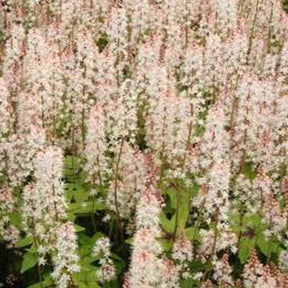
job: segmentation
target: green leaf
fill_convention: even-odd
[[[94,208],[94,211],[100,210],[104,210],[106,207],[105,208],[105,203],[94,201],[94,205],[91,199],[90,201],[79,203],[71,203],[69,206],[69,212],[75,214],[84,216],[91,213],[93,208]]]
[[[120,283],[119,283],[116,281],[109,281],[111,282],[106,282],[103,286],[103,288],[116,288],[120,287]]]
[[[30,234],[29,236],[27,236],[19,240],[15,246],[18,248],[22,248],[30,245],[33,243],[33,238]]]
[[[78,182],[76,183],[68,183],[66,184],[65,193],[67,201],[70,202],[74,201],[75,202],[86,201],[89,197],[90,192],[90,188],[88,184],[83,183],[82,184],[80,179],[76,179],[74,180]]]
[[[261,232],[267,229],[267,224],[263,223],[261,217],[258,215],[254,215],[250,216],[244,215],[242,219],[242,224],[240,220],[240,214],[238,213],[234,213],[236,214],[230,215],[230,221],[233,231],[238,234],[241,232],[246,232],[250,231],[259,236],[263,233]]]
[[[178,231],[183,230],[186,226],[189,217],[190,203],[190,190],[180,186],[176,192],[175,188],[173,191],[169,191],[169,195],[171,199],[171,204],[172,206],[176,211],[178,207],[178,219],[177,223]],[[175,212],[171,219],[171,221],[174,225],[175,227],[176,217],[177,219],[176,212]]]
[[[126,243],[130,245],[134,244],[133,243],[133,241],[134,237],[131,237],[127,239],[126,238],[125,243]]]
[[[80,245],[79,251],[79,255],[80,257],[84,257],[90,255],[91,255],[92,251],[92,245],[82,245],[81,247]]]
[[[44,281],[36,283],[27,287],[28,288],[50,288],[53,283],[52,279],[50,275],[46,276],[43,277],[45,278]]]
[[[75,231],[77,232],[81,232],[86,230],[86,228],[76,224],[74,224]]]
[[[95,271],[95,266],[91,265],[94,261],[96,261],[92,256],[88,256],[84,258],[80,261],[81,268],[81,272],[88,272],[92,270]]]
[[[105,33],[101,34],[101,35],[96,44],[97,44],[98,47],[100,52],[102,52],[104,50],[108,43],[108,35]]]
[[[162,211],[159,216],[161,225],[164,231],[168,233],[173,233],[174,229],[174,221],[169,220],[163,211]]]
[[[74,221],[75,223],[76,217],[77,219],[76,215],[72,214],[74,213],[68,212],[67,215],[67,220],[73,223]]]
[[[28,286],[28,288],[35,288],[48,287],[42,283],[44,282],[38,282],[38,283],[31,285]]]
[[[246,177],[247,178],[251,180],[255,179],[257,175],[257,172],[253,166],[252,163],[246,163],[244,167],[244,173]]]
[[[67,156],[66,156],[64,160],[64,175],[67,176],[74,176],[76,171],[79,169],[79,165],[80,159],[78,157],[71,155]]]
[[[189,278],[187,279],[182,279],[180,282],[180,287],[183,288],[188,288],[199,287],[199,281]]]
[[[262,253],[267,257],[270,255],[268,254],[274,253],[278,254],[280,250],[280,246],[278,242],[269,240],[267,241],[264,236],[265,235],[261,235],[258,239],[257,241],[257,245]]]
[[[17,212],[14,212],[10,214],[9,217],[11,224],[13,224],[16,228],[21,229],[22,225],[22,222],[21,213]]]
[[[24,255],[21,267],[21,274],[27,271],[32,268],[36,265],[38,261],[38,257],[37,257],[36,253],[27,252],[25,255],[24,253]]]
[[[161,239],[158,241],[160,242],[162,247],[164,251],[168,252],[172,250],[173,244],[173,242],[171,240]]]
[[[184,232],[187,239],[190,240],[196,240],[200,241],[201,239],[199,232],[199,229],[195,227],[188,227],[190,228],[186,228]]]
[[[89,237],[86,233],[81,233],[79,236],[79,240],[80,246],[85,245],[94,245],[96,241],[97,240],[105,235],[102,234],[104,233],[98,232],[94,234],[93,237]]]
[[[239,252],[238,254],[241,264],[244,264],[247,260],[249,256],[250,250],[253,246],[254,248],[254,240],[248,239],[243,239],[240,243]]]
[[[83,259],[88,256],[91,256],[93,248],[97,240],[98,239],[104,236],[103,235],[103,234],[99,232],[94,235],[92,236],[94,237],[89,237],[89,236],[82,232],[80,232],[79,235],[79,243],[80,245],[79,252],[78,252],[81,259]],[[98,258],[93,257],[94,260]]]
[[[73,275],[73,279],[77,287],[82,288],[97,288],[101,287],[97,284],[98,279],[96,271],[97,271],[97,268],[94,266],[90,266],[84,267],[84,269],[81,269],[81,272]]]
[[[184,186],[182,182],[175,179],[175,188],[170,188],[165,191],[169,196],[171,202],[171,206],[175,212],[170,220],[167,217],[163,211],[160,215],[160,221],[163,229],[168,233],[173,233],[175,229],[176,219],[177,221],[177,230],[178,232],[182,230],[186,227],[187,222],[189,218],[190,204],[191,194],[193,191]],[[176,214],[178,208],[178,216]]]
[[[259,237],[257,240],[257,245],[260,249],[262,253],[266,256],[268,256],[269,250],[269,245],[272,245],[272,243],[270,243],[264,239],[266,238],[261,235],[263,237]]]

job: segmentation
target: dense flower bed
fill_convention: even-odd
[[[58,288],[191,288],[195,287],[208,288],[288,288],[288,173],[288,28],[287,1],[274,0],[20,0],[1,0],[0,5],[0,287]]]

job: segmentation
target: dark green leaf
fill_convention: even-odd
[[[84,216],[93,212],[91,211],[94,210],[94,212],[98,210],[104,210],[105,208],[105,204],[101,202],[101,203],[95,200],[94,203],[93,203],[91,199],[90,201],[79,203],[71,203],[69,206],[69,212],[72,213],[79,215],[83,215]]]

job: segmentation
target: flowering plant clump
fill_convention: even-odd
[[[288,288],[288,3],[284,0],[1,0],[0,8],[0,287],[11,288],[228,288]]]

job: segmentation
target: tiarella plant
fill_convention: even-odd
[[[2,0],[0,6],[0,287],[35,288],[191,288],[195,287],[210,288],[288,288],[288,14],[288,2],[284,0],[38,0]]]

